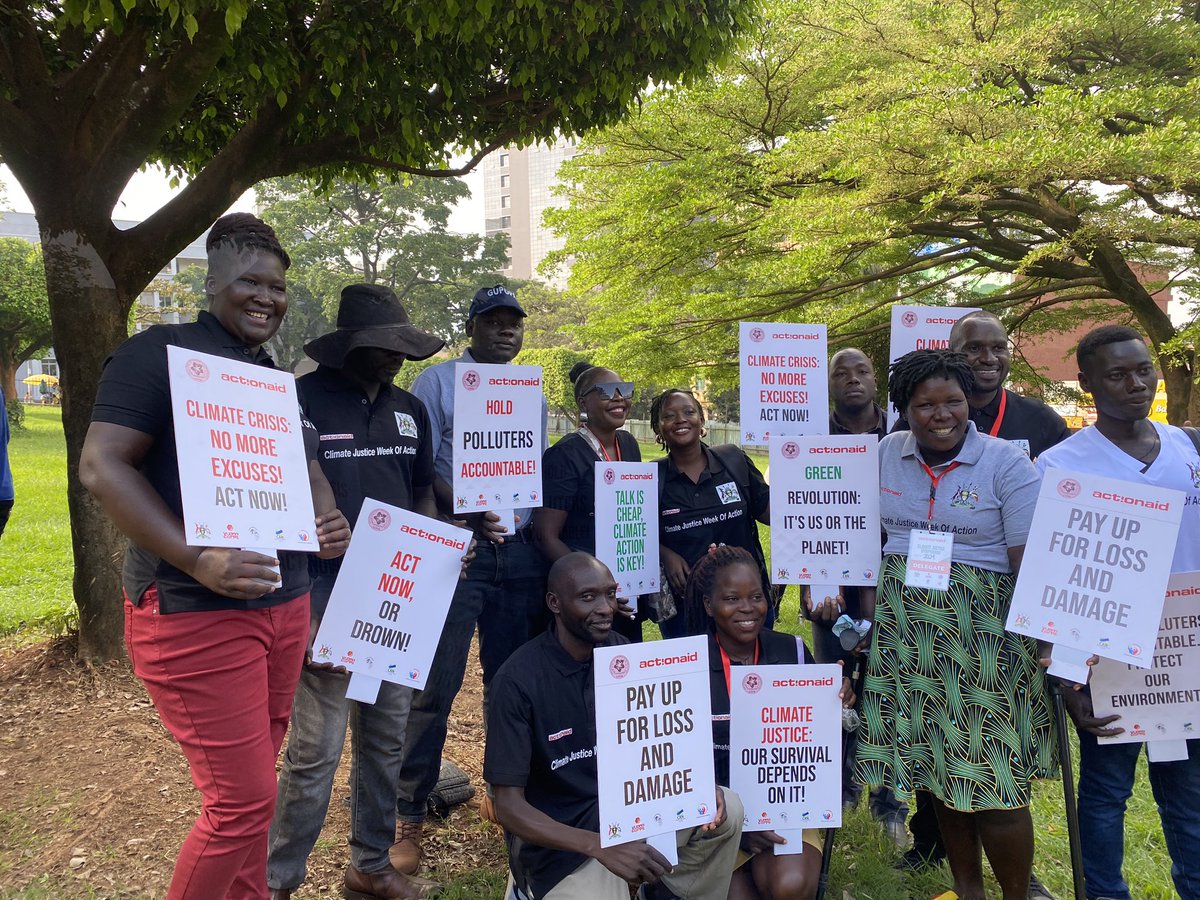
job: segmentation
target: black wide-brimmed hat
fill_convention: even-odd
[[[411,324],[409,317],[393,290],[385,286],[370,284],[354,284],[342,289],[337,319],[337,329],[306,344],[304,348],[306,354],[319,364],[341,369],[350,350],[361,348],[379,348],[404,353],[408,359],[421,360],[429,357],[445,346],[445,341]]]

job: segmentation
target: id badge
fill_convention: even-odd
[[[949,532],[934,532],[914,529],[910,533],[909,549],[905,571],[905,586],[945,591],[949,588],[953,542],[953,534]]]

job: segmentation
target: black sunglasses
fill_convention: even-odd
[[[593,392],[597,392],[606,400],[613,400],[619,395],[625,399],[632,399],[634,387],[634,382],[614,382],[610,383],[597,383],[580,395],[580,400]]]

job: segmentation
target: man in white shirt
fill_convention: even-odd
[[[1091,331],[1081,341],[1076,352],[1081,388],[1092,392],[1098,422],[1045,451],[1036,462],[1040,473],[1055,467],[1184,491],[1187,496],[1171,571],[1200,571],[1200,454],[1190,435],[1182,429],[1148,419],[1157,387],[1157,373],[1143,338],[1136,330],[1122,326],[1105,326]],[[1099,744],[1096,737],[1120,734],[1119,715],[1096,719],[1087,691],[1063,690],[1064,700],[1078,730],[1080,749],[1078,805],[1086,889],[1089,900],[1132,900],[1122,873],[1125,804],[1131,793],[1141,743]],[[1190,740],[1188,760],[1149,763],[1150,780],[1172,862],[1171,876],[1182,900],[1200,900],[1200,740]]]

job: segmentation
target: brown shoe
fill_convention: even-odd
[[[405,822],[397,821],[396,841],[389,850],[389,859],[394,869],[398,872],[405,875],[414,875],[418,870],[422,861],[422,849],[421,844],[423,824],[419,822]]]
[[[344,878],[343,897],[347,900],[420,900],[437,897],[441,894],[441,885],[425,879],[409,877],[389,868],[377,873],[364,873],[351,866],[346,871]]]

